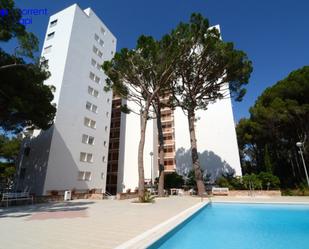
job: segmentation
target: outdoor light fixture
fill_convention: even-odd
[[[148,154],[150,154],[151,160],[151,190],[153,186],[153,167],[152,163],[153,165],[152,160],[153,152],[152,151]]]
[[[304,144],[304,142],[297,142],[296,145],[299,149],[299,153],[301,156],[302,160],[305,173],[308,186],[309,188],[309,180],[306,166],[303,154]]]

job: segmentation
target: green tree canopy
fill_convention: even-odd
[[[19,152],[20,146],[20,139],[16,138],[12,138],[10,139],[3,135],[0,135],[0,191],[5,188],[9,187],[15,173],[15,161]]]
[[[140,136],[140,140],[138,150],[138,163],[139,185],[139,198],[142,202],[144,194],[144,164],[143,155],[145,140],[145,135],[147,124],[150,114],[150,109],[154,104],[155,99],[158,98],[159,93],[164,93],[167,89],[168,83],[174,72],[173,63],[175,56],[172,56],[174,50],[171,41],[168,36],[163,37],[159,42],[149,36],[141,36],[137,41],[136,48],[131,50],[125,48],[118,52],[111,61],[107,61],[103,64],[103,68],[108,77],[106,81],[107,85],[106,90],[113,89],[116,94],[136,104],[140,111],[130,110],[139,114],[141,119]]]
[[[165,188],[171,189],[169,188],[182,188],[184,184],[184,180],[183,177],[175,172],[168,174],[165,175],[165,180],[164,178],[165,183],[164,184]]]
[[[34,34],[30,32],[27,32],[25,26],[20,23],[20,19],[22,18],[21,10],[15,7],[15,4],[13,0],[0,0],[0,9],[4,12],[0,16],[0,42],[7,42],[13,38],[16,38],[18,42],[18,46],[15,51],[17,55],[25,56],[27,57],[34,58],[34,52],[38,51],[38,40]]]
[[[0,0],[0,9],[7,11],[0,16],[0,42],[8,42],[15,37],[18,41],[18,46],[15,50],[15,54],[11,55],[7,53],[0,48],[0,128],[7,131],[13,131],[17,133],[21,131],[24,127],[29,126],[45,129],[52,124],[56,109],[51,103],[53,99],[52,87],[42,84],[49,76],[46,63],[39,59],[34,59],[34,54],[38,49],[38,40],[33,34],[26,31],[25,26],[20,23],[21,13],[20,9],[16,8],[13,0]],[[27,57],[32,59],[33,63],[26,63],[22,57]]]
[[[176,106],[181,107],[188,118],[191,147],[192,162],[198,189],[199,196],[205,192],[202,174],[198,157],[195,129],[195,124],[196,120],[195,113],[198,109],[206,110],[209,104],[214,102],[220,99],[232,96],[240,101],[246,92],[244,87],[248,82],[252,70],[252,66],[245,53],[242,51],[235,49],[233,43],[229,42],[224,42],[221,38],[219,30],[215,27],[211,27],[208,20],[201,15],[193,13],[191,16],[189,23],[181,23],[172,31],[171,36],[181,54],[175,64],[176,79],[173,86],[173,96],[172,100]]]
[[[55,115],[56,109],[51,103],[53,99],[52,86],[47,86],[42,83],[50,76],[47,70],[46,60],[35,58],[35,53],[38,49],[38,40],[34,34],[27,32],[25,26],[20,23],[21,15],[20,9],[16,8],[13,0],[0,0],[0,8],[2,11],[0,17],[0,43],[7,42],[17,39],[18,44],[14,51],[13,55],[9,54],[0,48],[0,134],[2,134],[0,138],[0,181],[2,186],[8,187],[15,171],[15,161],[18,153],[20,142],[13,134],[17,134],[26,128],[35,128],[46,129],[52,124]],[[25,60],[29,61],[30,58],[31,63],[27,63]]]
[[[237,134],[241,155],[243,170],[248,173],[264,171],[268,171],[270,164],[274,174],[280,178],[283,187],[288,187],[297,185],[303,180],[304,176],[303,168],[297,151],[296,142],[301,141],[309,131],[309,65],[302,68],[291,73],[284,79],[278,82],[273,86],[266,89],[250,109],[250,118],[240,120],[237,126]],[[308,158],[308,146],[305,147],[305,157]]]

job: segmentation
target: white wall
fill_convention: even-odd
[[[198,120],[196,123],[196,132],[198,151],[201,154],[199,158],[202,168],[214,178],[220,176],[222,172],[227,171],[235,170],[236,175],[241,176],[242,172],[241,171],[238,147],[231,102],[231,99],[224,99],[209,105],[207,111],[201,110],[197,111],[196,116]],[[190,141],[187,116],[185,116],[181,109],[177,108],[175,112],[175,129],[176,151],[176,162],[177,168],[183,171],[187,168],[191,169],[192,161],[190,155]],[[186,150],[182,152],[181,147]]]
[[[105,77],[104,73],[91,65],[92,58],[101,64],[106,60],[110,60],[116,47],[116,39],[112,34],[93,12],[89,8],[84,12],[76,4],[50,17],[50,20],[58,19],[57,25],[53,28],[55,31],[55,38],[59,37],[60,40],[52,39],[49,42],[55,43],[55,48],[60,47],[67,47],[67,51],[64,54],[62,50],[52,50],[50,54],[49,61],[58,65],[61,55],[67,54],[64,69],[64,74],[61,82],[56,84],[61,86],[58,102],[58,108],[55,123],[55,129],[52,141],[44,192],[49,190],[78,189],[90,189],[95,188],[105,190],[108,153],[110,118],[111,116],[112,92],[106,93],[103,88],[105,84]],[[80,162],[80,152],[93,153],[93,163]],[[90,181],[78,181],[78,171],[90,171],[92,174]],[[82,134],[93,136],[95,140],[94,146],[82,143]],[[92,129],[83,125],[85,116],[96,121],[96,129]],[[86,100],[98,106],[98,113],[94,113],[86,109]],[[96,98],[88,94],[88,85],[99,91],[99,97]],[[90,71],[101,78],[100,84],[93,82],[89,77]],[[92,50],[94,44],[103,53],[103,58],[98,57]],[[104,42],[104,47],[100,46],[94,38],[95,32]],[[59,68],[55,68],[52,72],[51,82],[58,73]],[[70,33],[60,25],[71,25],[72,29]],[[102,34],[100,30],[101,26],[106,30],[105,34]]]
[[[123,192],[128,189],[134,191],[137,186],[138,188],[138,147],[140,139],[140,116],[131,112],[130,114],[126,114],[126,124],[124,161],[122,166],[119,162],[120,168],[123,168],[124,175],[123,176]],[[148,120],[147,124],[146,133],[144,152],[144,167],[145,179],[151,179],[151,158],[150,154],[153,150],[153,120]],[[138,113],[139,107],[133,103],[128,101],[127,103],[128,107]]]

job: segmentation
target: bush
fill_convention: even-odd
[[[258,176],[259,179],[261,180],[263,189],[268,189],[266,190],[273,189],[279,189],[280,187],[280,181],[278,177],[268,172],[260,172]]]
[[[153,197],[149,191],[146,191],[145,190],[144,195],[142,198],[141,197],[139,201],[142,203],[153,203],[154,201],[154,195]]]
[[[184,181],[183,177],[175,172],[174,172],[170,174],[166,174],[164,178],[164,184],[165,188],[169,189],[172,188],[182,188],[183,184],[184,186]]]
[[[268,172],[261,172],[257,175],[252,173],[251,175],[247,174],[242,177],[221,176],[221,177],[216,180],[216,184],[220,186],[221,187],[227,187],[230,189],[240,190],[243,189],[262,189],[266,190],[273,189],[279,189],[280,185],[280,181],[278,177]]]
[[[258,189],[256,188],[262,189],[262,182],[258,177],[257,175],[253,174],[247,174],[242,177],[243,183],[243,187],[244,185],[245,189],[249,189],[251,190]]]

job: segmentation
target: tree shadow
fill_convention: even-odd
[[[35,213],[46,212],[54,213],[55,212],[80,211],[87,210],[91,204],[96,203],[92,201],[86,201],[82,202],[78,201],[80,202],[63,202],[38,204],[34,205],[26,206],[17,206],[0,209],[0,218],[20,218],[30,216]]]
[[[231,174],[235,173],[235,170],[225,161],[221,159],[221,157],[216,154],[212,151],[208,151],[206,149],[203,153],[198,153],[199,158],[201,167],[204,172],[204,175],[209,174],[210,174],[210,181],[213,182],[219,177],[223,174]],[[179,173],[183,175],[187,174],[192,168],[191,150],[186,150],[185,148],[181,147],[176,152],[176,168]]]

